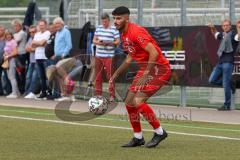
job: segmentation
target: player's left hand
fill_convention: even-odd
[[[138,80],[138,82],[136,84],[136,88],[137,90],[142,89],[143,89],[143,88],[147,83],[148,82],[148,78],[149,74],[143,74]]]

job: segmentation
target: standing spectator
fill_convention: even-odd
[[[7,74],[6,70],[4,69],[0,66],[0,95],[2,95],[7,94],[7,95],[11,93],[11,87]],[[5,27],[0,25],[0,60],[1,64],[3,63],[4,59],[3,57],[5,44]],[[2,78],[2,74],[3,72],[3,76]],[[4,92],[5,90],[5,94]],[[5,83],[2,83],[3,82]]]
[[[25,47],[26,52],[30,54],[30,63],[29,63],[27,72],[26,76],[25,93],[26,96],[23,98],[36,98],[35,94],[34,93],[38,84],[38,76],[36,67],[35,62],[36,64],[35,55],[35,48],[33,48],[31,44],[33,40],[34,36],[37,31],[37,30],[36,26],[30,26],[29,28],[29,32],[30,36],[26,45],[26,49]]]
[[[95,68],[96,82],[95,87],[96,89],[95,94],[97,95],[101,95],[102,93],[102,81],[103,70],[106,74],[106,78],[109,80],[113,73],[112,61],[114,56],[116,47],[119,43],[119,33],[116,29],[115,26],[111,26],[110,23],[110,18],[108,14],[104,13],[101,17],[101,23],[103,24],[97,27],[94,35],[93,42],[96,46]],[[110,100],[113,100],[115,96],[114,86],[109,86]]]
[[[54,55],[54,49],[55,39],[56,33],[56,29],[54,24],[50,24],[48,28],[48,29],[50,32],[51,33],[50,38],[49,38],[45,47],[45,54],[48,59],[51,60],[52,55],[53,57]],[[54,57],[52,58],[53,60],[54,58]],[[53,63],[54,65],[54,62]]]
[[[56,33],[56,29],[54,24],[50,24],[48,27],[48,29],[50,32],[51,33],[50,38],[49,38],[45,47],[45,55],[48,59],[49,63],[49,65],[55,65],[56,63],[53,57],[54,57],[54,48]],[[47,99],[52,100],[61,96],[60,95],[57,90],[56,92],[54,89],[55,88],[57,87],[55,83],[57,83],[53,80],[54,81],[49,81],[49,80],[48,78],[49,86],[49,90],[50,92],[48,94]],[[51,92],[55,91],[54,93]],[[53,88],[53,91],[52,90]]]
[[[55,25],[57,33],[56,31],[56,34],[54,48],[55,55],[51,59],[58,60],[68,57],[72,48],[72,43],[71,34],[67,26],[64,26],[64,21],[59,17],[58,17],[54,19],[53,24]]]
[[[58,61],[67,57],[69,57],[70,51],[72,49],[72,45],[71,34],[68,28],[64,25],[64,21],[60,17],[56,17],[53,22],[53,24],[56,30],[55,40],[53,41],[52,41],[54,45],[54,50],[53,48],[54,55],[49,58],[54,62],[51,64],[56,64]],[[61,97],[60,88],[60,87],[55,79],[52,83],[53,87],[52,86],[53,90],[52,96],[49,96],[48,99],[56,99]],[[51,37],[53,37],[54,35]]]
[[[235,34],[231,28],[231,22],[228,20],[224,20],[222,23],[222,28],[223,32],[218,32],[216,29],[213,24],[208,24],[211,29],[212,34],[216,37],[215,38],[221,42],[217,52],[219,59],[219,60],[212,72],[209,79],[209,83],[221,86],[223,86],[224,90],[225,97],[225,101],[222,107],[218,108],[219,112],[220,111],[230,110],[231,102],[231,90],[233,91],[236,89],[232,88],[232,74],[234,66],[234,54],[236,51],[238,43],[238,39],[236,39],[236,35]]]
[[[8,67],[7,74],[8,72],[8,77],[10,81],[12,89],[12,93],[11,94],[6,97],[8,98],[16,98],[18,97],[20,93],[18,87],[16,79],[16,65],[15,58],[17,55],[17,45],[16,41],[15,41],[12,33],[7,31],[5,34],[6,44],[4,48],[4,61],[8,61]]]
[[[41,89],[41,93],[39,97],[36,97],[41,99],[47,97],[47,85],[46,72],[45,70],[47,66],[47,63],[45,53],[45,47],[46,43],[49,38],[51,33],[47,30],[47,22],[44,20],[40,20],[38,23],[38,27],[39,31],[36,33],[32,42],[32,48],[35,48],[35,53],[36,65],[39,77],[40,77]]]
[[[25,48],[27,40],[27,36],[26,32],[23,31],[23,28],[21,20],[17,19],[16,19],[12,21],[12,25],[15,33],[14,34],[14,38],[17,43],[17,47],[18,55],[16,59],[17,69],[18,76],[19,80],[19,88],[21,93],[25,92],[24,91],[25,82],[25,78],[26,74],[25,75],[26,69],[26,63],[28,60],[28,56],[25,51]]]
[[[5,36],[4,38],[5,34],[4,36],[5,32],[5,28],[2,26],[0,26],[0,61],[2,65],[3,61],[3,57],[5,44]],[[2,84],[2,69],[4,68],[0,67],[0,95],[4,95]]]

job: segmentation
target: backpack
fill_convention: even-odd
[[[49,60],[54,54],[54,45],[55,35],[57,34],[53,33],[53,35],[52,33],[48,41],[47,42],[47,43],[45,47],[45,55]]]

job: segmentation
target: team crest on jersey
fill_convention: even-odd
[[[126,52],[131,53],[131,54],[136,52],[134,47],[134,43],[127,38],[123,41],[123,48]]]
[[[138,35],[137,39],[139,42],[143,44],[145,40],[144,39],[143,37],[139,36]]]

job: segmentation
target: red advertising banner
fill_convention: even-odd
[[[162,50],[165,57],[170,61],[172,72],[171,80],[174,85],[199,86],[209,86],[208,80],[211,73],[214,67],[218,61],[217,50],[220,42],[216,40],[207,26],[183,26],[181,27],[156,27],[146,28],[149,32],[155,39],[159,45]],[[240,58],[236,54],[235,66],[233,74],[235,77],[237,80],[240,73]],[[115,58],[114,67],[117,68],[122,62],[125,56],[124,54],[118,54]],[[134,76],[134,72],[132,70],[125,73],[127,74],[119,79],[122,82],[126,82],[129,80],[125,77]],[[75,28],[73,35],[73,41],[75,48],[79,44],[79,40],[77,36],[77,31]],[[218,25],[217,28],[220,32],[221,29]],[[134,64],[131,68],[135,69]]]

